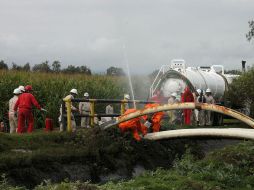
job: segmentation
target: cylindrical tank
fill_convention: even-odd
[[[217,103],[222,103],[224,95],[228,88],[228,84],[232,82],[234,78],[236,78],[240,75],[225,74],[223,65],[214,65],[207,67],[190,67],[186,68],[185,61],[181,59],[173,59],[170,65],[163,65],[160,69],[152,84],[150,88],[150,97],[153,97],[156,91],[160,90],[165,98],[165,99],[169,97],[172,93],[177,93],[178,98],[179,98],[187,85],[193,93],[198,89],[205,91],[208,87],[211,91],[214,98]]]
[[[233,80],[239,76],[237,75],[224,74],[224,67],[221,65],[213,65],[210,67],[200,67],[196,68],[194,67],[190,67],[186,68],[184,60],[172,60],[170,65],[163,65],[156,76],[150,88],[150,98],[156,95],[158,91],[162,92],[162,99],[166,102],[173,92],[177,94],[177,99],[181,100],[181,94],[187,86],[188,86],[193,93],[197,92],[197,88],[198,89],[205,91],[209,88],[211,91],[216,103],[219,104],[223,103],[224,96],[225,92],[228,88],[228,84],[230,84]],[[221,125],[223,117],[219,114],[213,114],[213,125]]]
[[[176,92],[179,97],[182,92],[183,92],[186,86],[189,86],[192,91],[194,91],[198,89],[204,90],[209,89],[207,88],[211,89],[213,95],[216,100],[219,101],[223,98],[224,93],[227,87],[227,81],[225,77],[219,74],[212,70],[208,71],[199,68],[195,68],[189,67],[186,69],[171,69],[164,74],[161,79],[160,85],[160,89],[165,97],[169,97],[173,92]]]

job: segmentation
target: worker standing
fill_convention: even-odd
[[[206,103],[210,104],[214,104],[215,102],[214,98],[213,98],[211,90],[208,88],[206,91],[206,97],[205,95],[206,99]],[[208,110],[206,112],[206,125],[210,125],[208,126],[212,125],[212,116],[211,118],[212,112]]]
[[[21,91],[18,87],[16,90],[15,88],[13,92],[14,96],[9,100],[9,119],[10,133],[15,133],[17,128],[18,120],[14,111],[14,107],[18,99],[18,97],[21,93]]]
[[[25,92],[19,96],[19,97],[14,107],[14,110],[16,114],[18,109],[18,128],[17,132],[19,133],[23,133],[27,131],[27,132],[31,133],[33,131],[34,121],[33,115],[32,112],[32,107],[33,105],[37,107],[37,109],[42,110],[41,106],[39,104],[35,98],[32,94],[32,87],[31,85],[27,85],[25,88]],[[28,129],[26,129],[25,124],[26,123],[28,123]]]
[[[110,104],[106,106],[106,108],[105,113],[108,114],[114,114],[114,109],[112,105],[113,104]],[[110,117],[111,121],[113,118],[114,117]]]
[[[79,110],[80,114],[84,114],[89,115],[91,112],[91,107],[90,102],[80,102],[79,105]],[[82,117],[81,120],[81,127],[88,128],[90,128],[90,118],[89,116],[87,117]],[[89,99],[89,95],[88,92],[86,92],[84,93],[84,97],[87,101]]]
[[[157,90],[151,98],[150,100],[155,102],[160,103],[164,101],[164,99],[162,95],[162,92],[159,90]]]
[[[124,94],[124,99],[125,101],[129,101],[130,99],[130,95],[128,94]],[[129,103],[125,103],[124,106],[124,111],[128,110],[129,108]]]
[[[183,94],[182,93],[181,100],[183,102],[194,102],[194,98],[193,95],[190,90],[189,87],[186,87]],[[185,109],[183,110],[184,118],[184,124],[189,125],[191,124],[191,118],[192,110],[190,109]]]
[[[108,104],[110,105],[107,105],[105,110],[105,114],[114,114],[114,109],[112,105],[113,104]],[[105,116],[107,117],[101,117],[100,119],[100,123],[103,123],[113,120],[113,117]]]
[[[168,110],[169,120],[169,124],[171,125],[175,123],[176,118],[176,114],[175,110],[170,110],[169,112]],[[168,100],[168,104],[172,104],[177,103],[176,97],[177,95],[174,91],[174,94],[173,92]]]
[[[70,92],[71,93],[64,98],[64,99],[68,100],[69,99],[71,100],[78,95],[78,93],[77,89],[71,89]],[[64,130],[63,125],[64,118],[63,116],[62,109],[62,105],[61,103],[60,110],[59,122],[60,126],[60,131],[63,131]],[[71,123],[73,131],[77,130],[76,129],[76,124],[75,119],[73,114],[71,112]],[[78,111],[78,109],[72,105],[72,101],[71,103],[71,111]],[[65,110],[67,109],[67,105],[65,103]]]
[[[198,98],[199,97],[201,93],[201,89],[197,89],[195,94],[194,92],[193,94],[195,102],[195,103],[199,103]],[[197,126],[200,125],[199,120],[199,112],[201,112],[197,109],[194,110],[195,121],[196,119],[196,124]]]
[[[198,118],[199,122],[199,125],[204,126],[205,126],[206,122],[205,115],[205,110],[199,110]],[[201,89],[200,94],[197,98],[197,102],[200,103],[206,103],[206,99],[205,94],[203,90],[202,91]]]

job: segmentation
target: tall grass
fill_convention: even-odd
[[[41,73],[26,72],[8,71],[0,71],[0,93],[1,97],[0,104],[0,118],[3,119],[8,111],[8,100],[13,96],[12,91],[20,85],[25,85],[29,84],[33,86],[34,91],[33,93],[38,101],[44,108],[48,110],[48,116],[53,118],[55,125],[57,122],[57,118],[59,114],[59,109],[61,102],[62,98],[66,96],[72,88],[77,88],[79,93],[78,97],[80,98],[83,97],[84,92],[89,92],[91,98],[104,98],[119,99],[123,97],[123,93],[125,93],[128,89],[124,78],[118,77],[101,76],[97,75],[93,76],[88,76],[80,74],[71,75],[65,74]],[[33,112],[35,117],[35,125],[38,127],[42,127],[44,124],[45,115],[35,109]],[[97,112],[104,112],[103,107],[97,107]]]

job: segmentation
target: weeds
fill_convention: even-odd
[[[138,189],[148,189],[153,190],[157,189],[170,190],[211,190],[234,189],[236,190],[241,189],[253,189],[254,185],[253,178],[254,180],[253,170],[254,166],[252,161],[254,157],[253,142],[247,142],[234,146],[212,153],[202,160],[196,158],[192,155],[190,150],[187,150],[186,154],[180,159],[176,159],[172,169],[170,170],[159,169],[154,172],[148,172],[141,176],[135,178],[135,179],[125,182],[114,183],[110,182],[99,188],[105,190],[110,190],[121,189],[125,190]]]

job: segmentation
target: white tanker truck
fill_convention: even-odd
[[[186,86],[190,88],[192,92],[196,92],[197,89],[205,90],[209,88],[212,92],[212,94],[217,104],[223,104],[224,100],[224,95],[228,88],[228,84],[230,84],[234,78],[238,77],[238,75],[225,74],[223,65],[213,65],[210,67],[186,67],[185,60],[172,60],[170,65],[163,65],[160,69],[152,84],[150,88],[150,97],[153,97],[158,90],[161,91],[166,100],[172,93],[176,92],[179,99]]]
[[[153,97],[156,91],[160,90],[163,94],[164,97],[169,97],[174,91],[179,97],[187,85],[193,93],[198,89],[205,90],[210,88],[217,104],[223,102],[224,93],[228,88],[228,84],[230,84],[234,78],[238,77],[238,75],[225,74],[223,65],[213,65],[210,67],[186,67],[185,60],[172,60],[170,65],[163,65],[160,69],[152,84],[150,88],[150,97]]]

